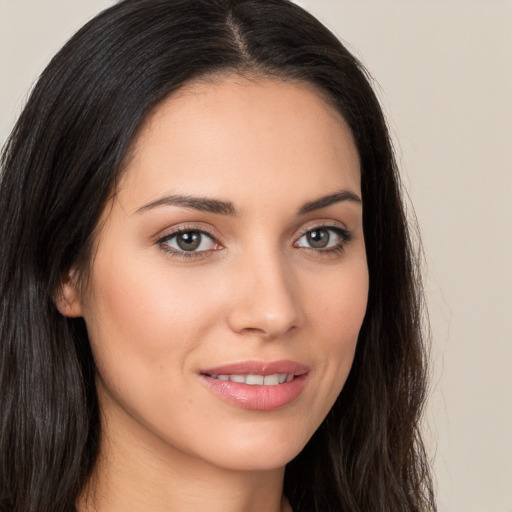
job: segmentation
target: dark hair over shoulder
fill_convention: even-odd
[[[83,320],[62,317],[53,303],[63,273],[74,264],[86,268],[98,218],[122,168],[134,136],[149,112],[162,100],[191,80],[225,72],[291,79],[314,84],[341,113],[351,129],[361,160],[364,229],[370,280],[368,308],[360,334],[352,371],[331,412],[303,451],[286,467],[285,493],[295,511],[406,512],[435,511],[430,474],[418,426],[425,395],[425,347],[420,330],[421,290],[402,204],[394,157],[384,118],[363,67],[323,25],[299,7],[285,0],[125,0],[98,15],[75,35],[54,58],[40,78],[2,153],[0,194],[0,510],[20,512],[71,511],[95,463],[100,432],[99,410],[94,381],[95,367]]]

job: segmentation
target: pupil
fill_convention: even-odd
[[[329,233],[325,230],[315,230],[308,233],[307,236],[308,242],[312,248],[325,248],[329,241]]]
[[[201,234],[197,232],[192,231],[188,232],[180,233],[177,237],[177,244],[179,248],[185,251],[190,251],[194,250],[198,248],[201,242]]]

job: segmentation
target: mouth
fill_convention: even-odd
[[[200,378],[216,396],[231,404],[241,408],[257,410],[272,410],[281,408],[295,401],[303,391],[309,372],[309,368],[302,364],[291,361],[260,362],[255,361],[248,361],[226,365],[200,371]]]
[[[263,376],[265,375],[250,374],[248,375],[237,374],[205,375],[211,378],[223,381],[228,381],[247,384],[247,385],[251,385],[274,386],[290,382],[295,378],[295,374],[285,374],[287,373],[277,374]]]

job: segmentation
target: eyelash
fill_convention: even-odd
[[[339,242],[335,246],[328,248],[324,248],[302,247],[305,249],[312,251],[317,254],[322,256],[337,255],[343,252],[346,246],[352,239],[352,235],[350,231],[338,225],[317,225],[319,226],[310,227],[302,231],[296,242],[294,242],[294,246],[298,248],[297,244],[300,239],[310,233],[317,231],[323,231],[334,232],[339,239]]]
[[[181,234],[190,233],[197,233],[201,235],[210,238],[215,245],[221,247],[220,245],[212,235],[206,231],[192,226],[184,226],[175,230],[161,238],[156,242],[164,252],[180,258],[197,258],[204,257],[206,253],[212,251],[192,251],[178,250],[167,245],[166,243]],[[221,249],[213,249],[217,251]]]
[[[192,226],[185,226],[177,229],[157,240],[156,244],[160,247],[162,251],[176,257],[185,259],[206,257],[206,253],[223,249],[217,241],[215,237],[206,231]],[[302,248],[323,256],[339,254],[345,250],[345,246],[352,240],[352,234],[348,230],[337,225],[320,225],[304,229],[293,245],[295,248]],[[178,250],[167,245],[169,241],[178,236],[186,233],[197,233],[210,239],[218,248],[211,250],[194,251]],[[324,231],[333,232],[338,236],[340,240],[334,247],[326,248],[303,247],[296,245],[302,237],[316,231]]]

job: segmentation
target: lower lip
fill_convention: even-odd
[[[252,385],[228,381],[224,381],[204,375],[200,376],[212,392],[227,402],[241,408],[256,410],[272,410],[284,407],[297,399],[303,390],[307,379],[307,373],[299,376],[295,376],[292,381],[281,384],[269,386],[259,385]]]

